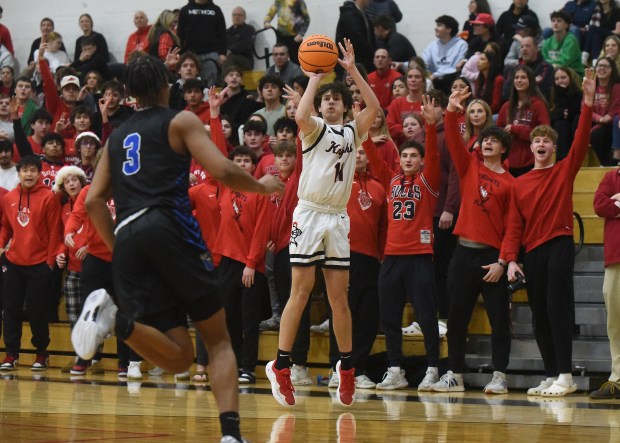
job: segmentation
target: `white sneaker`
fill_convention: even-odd
[[[156,366],[154,367],[148,371],[148,375],[151,376],[158,377],[156,376],[161,376],[163,375],[165,371],[160,367],[158,366]]]
[[[504,394],[508,393],[507,384],[505,373],[498,371],[494,371],[493,374],[492,380],[485,386],[484,391],[487,394]]]
[[[359,389],[374,389],[376,388],[376,384],[365,375],[360,375],[356,377],[355,378],[355,387]]]
[[[529,389],[528,388],[527,395],[532,396],[538,396],[542,395],[542,391],[548,389],[553,384],[554,380],[552,379],[550,380],[542,380],[538,386]]]
[[[142,379],[141,366],[141,361],[130,361],[129,364],[127,374],[127,378],[130,380],[138,380]]]
[[[175,382],[176,381],[189,381],[190,377],[190,373],[188,369],[187,371],[182,372],[174,375]]]
[[[422,336],[423,334],[421,329],[418,323],[414,321],[411,325],[405,328],[402,328],[402,334],[406,336]]]
[[[98,289],[90,294],[85,301],[83,309],[72,331],[71,340],[76,353],[85,360],[91,360],[96,353],[98,348],[103,342],[103,340],[113,332],[115,324],[115,316],[118,309],[107,292],[103,289]]]
[[[445,337],[447,333],[448,330],[447,325],[445,320],[438,320],[438,323],[439,337]]]
[[[319,334],[328,334],[329,332],[329,318],[322,323],[318,325],[314,325],[310,326],[310,332],[316,333]]]
[[[328,388],[338,388],[339,384],[340,384],[340,380],[338,371],[332,371],[330,377],[330,379],[328,383]]]
[[[399,367],[389,367],[387,371],[384,376],[383,381],[377,384],[375,388],[382,390],[390,390],[401,389],[407,387],[408,383],[405,377],[405,371]]]
[[[304,366],[301,366],[293,364],[291,368],[291,381],[294,386],[303,386],[312,385],[312,380],[308,374],[308,368]]]
[[[438,373],[438,369],[434,367],[429,367],[426,372],[426,375],[418,386],[418,391],[430,391],[433,385],[438,382],[439,378]]]
[[[464,386],[463,378],[462,374],[456,374],[451,371],[447,371],[447,373],[442,376],[436,383],[431,386],[430,390],[436,392],[461,392],[465,391]]]

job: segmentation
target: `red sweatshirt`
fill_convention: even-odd
[[[382,261],[387,233],[387,201],[384,187],[367,173],[360,174],[356,173],[353,182],[351,196],[347,205],[347,212],[350,218],[350,251],[374,257]]]
[[[465,143],[459,131],[457,116],[455,112],[446,112],[445,127],[447,146],[460,180],[461,202],[458,219],[454,231],[455,235],[500,249],[504,238],[514,180],[508,171],[500,174],[487,168],[475,152],[469,153],[465,147]]]
[[[202,234],[203,239],[212,254],[213,261],[215,266],[219,266],[221,260],[221,256],[213,252],[219,229],[221,216],[220,211],[219,186],[216,182],[204,182],[189,189],[189,197],[193,207],[195,216],[199,224]]]
[[[39,184],[29,190],[23,190],[21,184],[7,194],[2,201],[3,211],[0,238],[0,247],[5,248],[11,239],[10,247],[6,252],[6,258],[14,264],[24,266],[31,266],[46,263],[50,266],[54,265],[61,238],[61,206],[55,195],[43,185]]]
[[[223,132],[221,121],[219,117],[215,117],[210,119],[211,138],[213,142],[224,156],[228,158],[228,154],[226,142]],[[209,182],[215,185],[216,181],[195,159],[192,159],[190,166],[190,174],[193,174],[197,180],[196,184],[200,184],[204,182]]]
[[[377,71],[371,72],[368,76],[368,83],[380,102],[381,109],[387,109],[393,98],[392,88],[394,80],[395,80],[403,75],[399,72],[391,69],[389,69],[382,74]]]
[[[210,107],[208,102],[203,102],[198,108],[194,110],[190,109],[189,105],[184,109],[197,115],[203,124],[204,125],[210,124],[211,119],[210,114]]]
[[[530,132],[537,126],[541,124],[550,124],[549,114],[545,103],[536,97],[531,97],[531,106],[517,111],[512,121],[508,121],[508,116],[509,102],[504,103],[500,110],[497,122],[497,126],[503,128],[511,124],[510,133],[512,137],[512,143],[508,159],[508,162],[511,168],[521,168],[529,166],[534,163],[534,157],[530,149]]]
[[[371,145],[365,150],[374,175],[384,187],[388,195],[388,230],[385,251],[385,255],[406,255],[433,254],[433,216],[438,195],[440,176],[440,161],[437,149],[436,129],[435,125],[427,125],[426,130],[426,153],[424,161],[424,172],[409,176],[392,171],[383,160],[379,152]]]
[[[259,179],[265,175],[270,174],[274,175],[278,175],[278,169],[275,163],[275,155],[271,152],[264,152],[262,156],[259,158],[257,166],[253,176],[257,179]]]
[[[67,119],[69,118],[73,105],[69,106],[64,101],[59,95],[54,78],[50,70],[48,61],[44,59],[38,61],[40,69],[43,85],[43,90],[45,98],[45,107],[52,116],[53,118],[51,130],[56,127],[56,124],[64,113]],[[60,134],[65,138],[73,138],[76,136],[75,129],[71,124]]]
[[[402,124],[406,116],[410,114],[419,114],[421,110],[421,101],[410,102],[407,96],[403,97],[399,97],[393,100],[389,106],[387,111],[388,113],[386,119],[389,131],[396,145],[400,145],[404,140]]]
[[[64,236],[72,233],[76,234],[81,231],[82,236],[85,236],[83,244],[87,246],[89,254],[107,262],[111,262],[112,258],[112,253],[107,246],[102,240],[87,214],[85,205],[85,201],[90,185],[86,185],[81,191],[77,198],[72,211],[65,226]],[[108,209],[115,220],[115,209],[113,201],[108,201]],[[76,241],[76,248],[78,246]]]
[[[605,266],[620,263],[620,201],[610,198],[620,192],[620,167],[615,170],[607,172],[599,185],[594,197],[594,208],[597,215],[605,218],[604,239],[604,252]]]
[[[566,158],[551,166],[543,169],[535,169],[517,178],[513,190],[504,250],[499,255],[509,261],[516,260],[522,243],[527,252],[558,236],[573,236],[573,204],[572,200],[574,180],[578,172],[589,147],[589,142],[592,112],[592,108],[583,104],[581,110],[581,114],[573,143]]]
[[[77,250],[85,245],[85,239],[81,228],[73,237],[76,245],[74,248],[70,248],[64,244],[64,235],[61,241],[57,255],[64,254],[67,260],[66,270],[81,273],[82,261],[76,257]],[[63,227],[65,227],[73,209],[74,203],[70,198],[61,208],[61,216]]]

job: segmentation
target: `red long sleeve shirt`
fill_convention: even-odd
[[[406,116],[410,114],[419,114],[421,110],[421,101],[410,102],[407,96],[394,99],[388,107],[386,121],[390,134],[397,145],[400,145],[404,140],[402,124]]]
[[[3,210],[2,221],[2,228],[0,234],[0,247],[5,248],[10,239],[12,243],[6,253],[7,259],[16,265],[31,266],[43,263],[53,267],[60,244],[61,230],[61,206],[57,198],[51,191],[41,184],[37,184],[32,189],[26,190],[20,185],[5,195],[2,201]]]
[[[65,254],[67,261],[66,270],[76,272],[81,272],[82,266],[82,260],[80,260],[75,256],[78,249],[85,245],[83,231],[80,229],[73,238],[76,245],[74,248],[70,248],[64,244],[62,237],[57,255],[58,254]],[[70,199],[61,207],[61,217],[63,226],[63,230],[71,214],[75,202]]]
[[[573,205],[572,200],[574,180],[588,149],[592,114],[592,108],[586,105],[582,105],[580,118],[573,143],[566,158],[551,166],[543,169],[535,169],[517,178],[513,187],[506,238],[504,249],[499,255],[509,261],[515,261],[522,243],[527,252],[558,236],[573,236]]]
[[[461,202],[458,219],[454,231],[455,235],[500,249],[504,238],[509,210],[514,178],[508,171],[497,173],[487,168],[479,157],[477,153],[469,153],[466,148],[465,143],[459,131],[457,116],[455,112],[446,112],[445,123],[445,130],[447,145],[460,180]]]
[[[617,200],[610,198],[620,192],[620,168],[615,170],[607,172],[599,185],[594,197],[594,208],[597,215],[605,218],[604,239],[604,254],[605,266],[620,263],[620,205]]]
[[[356,173],[353,182],[351,196],[347,205],[347,210],[350,220],[350,251],[374,257],[382,261],[387,234],[387,201],[384,187],[367,173],[360,174]]]
[[[378,71],[374,71],[368,74],[368,83],[375,94],[376,95],[382,109],[388,108],[393,98],[392,88],[394,80],[395,80],[403,75],[399,72],[388,68],[382,75]]]
[[[440,177],[439,165],[440,161],[437,148],[436,131],[435,125],[428,125],[426,129],[426,154],[424,160],[424,172],[409,176],[405,176],[402,172],[396,173],[389,168],[373,145],[368,145],[366,152],[373,174],[386,190],[388,202],[388,227],[385,251],[385,255],[406,255],[433,254],[433,216],[437,200]]]
[[[56,124],[64,113],[67,119],[69,118],[73,106],[68,106],[59,95],[54,78],[50,70],[48,61],[44,59],[38,61],[41,73],[41,76],[43,84],[43,90],[45,98],[45,106],[48,111],[53,117],[51,128],[55,128]],[[65,138],[74,138],[76,135],[75,129],[71,124],[60,134]]]
[[[221,256],[213,251],[220,226],[221,217],[220,213],[219,184],[210,182],[204,182],[189,189],[189,197],[194,209],[194,214],[199,224],[202,234],[203,239],[207,245],[212,254],[213,261],[215,266],[219,266],[221,260]]]
[[[534,163],[534,157],[530,148],[530,132],[537,126],[541,124],[550,124],[550,117],[545,103],[536,97],[531,97],[531,106],[518,110],[512,121],[508,121],[508,116],[509,102],[504,103],[499,113],[497,124],[501,128],[511,125],[510,133],[512,137],[512,143],[508,159],[508,162],[511,168],[521,168],[529,166]]]
[[[90,185],[86,185],[80,192],[65,226],[64,237],[71,233],[75,234],[79,232],[85,237],[84,242],[88,249],[87,253],[107,262],[111,262],[112,258],[112,253],[99,235],[96,229],[87,213],[85,205],[85,201]],[[109,201],[107,206],[114,220],[115,216],[115,208],[113,202]]]

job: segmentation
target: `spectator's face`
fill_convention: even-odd
[[[77,114],[74,119],[73,125],[78,133],[86,131],[90,129],[91,125],[91,120],[89,115],[87,114]]]
[[[449,38],[451,30],[441,23],[436,23],[435,31],[436,35],[437,38],[442,39]]]
[[[92,30],[92,23],[90,19],[86,16],[83,16],[79,18],[79,25],[83,33],[90,33]]]
[[[481,128],[485,123],[487,119],[487,114],[485,109],[483,105],[479,103],[474,103],[470,108],[468,117],[470,122],[474,128]]]
[[[554,78],[556,87],[557,86],[563,88],[567,88],[570,84],[570,78],[568,74],[564,71],[560,69],[558,69],[555,73]]]
[[[231,71],[226,75],[224,79],[227,85],[228,86],[234,89],[239,88],[241,87],[242,81],[242,76],[240,72],[235,71]]]
[[[39,176],[39,171],[36,166],[32,165],[25,165],[20,168],[18,174],[19,178],[22,188],[27,189],[31,189],[35,187],[38,182]]]
[[[483,35],[488,28],[484,25],[476,24],[474,25],[473,26],[473,34],[476,35]]]
[[[515,73],[513,85],[514,83],[514,88],[519,92],[525,92],[529,90],[530,84],[527,74],[523,71],[518,71]]]
[[[282,92],[278,86],[274,84],[270,83],[266,83],[261,90],[261,94],[262,94],[264,100],[275,100],[280,98],[282,93]]]
[[[475,14],[477,11],[477,2],[476,4],[475,0],[470,0],[469,4],[468,5],[468,10],[470,14]]]
[[[264,136],[261,132],[253,130],[248,130],[250,131],[244,132],[244,144],[251,149],[255,151],[258,151],[262,149],[263,142]]]
[[[454,81],[451,86],[451,92],[459,91],[460,92],[464,90],[468,87],[466,83],[461,79],[458,79]]]
[[[82,158],[91,159],[95,156],[98,146],[98,142],[94,138],[90,137],[85,137],[80,140],[80,153]]]
[[[522,9],[523,8],[528,4],[528,0],[513,0],[513,2],[514,6],[518,9]]]
[[[10,68],[6,67],[5,67],[0,70],[0,77],[2,81],[2,83],[6,84],[10,84],[13,80],[13,74]]]
[[[295,119],[295,112],[296,114],[297,107],[293,101],[289,100],[286,104],[286,111],[287,117],[291,119]]]
[[[63,100],[68,103],[75,103],[77,99],[77,97],[79,93],[79,89],[76,85],[72,84],[71,84],[64,86],[61,91]]]
[[[47,134],[51,125],[51,122],[45,119],[38,119],[30,125],[33,131],[34,135],[40,138]]]
[[[411,69],[407,75],[407,86],[409,91],[422,91],[424,83],[424,79],[421,73],[418,69]]]
[[[191,89],[184,92],[184,99],[191,107],[195,107],[201,105],[204,99],[204,95],[203,91],[196,89]]]
[[[245,23],[245,15],[244,10],[238,7],[233,9],[232,14],[232,22],[233,26],[239,26]]]
[[[596,65],[596,69],[595,72],[598,79],[608,79],[611,75],[611,65],[609,61],[605,59],[600,59]],[[1,100],[0,103],[1,104],[4,100]]]
[[[188,58],[188,59],[184,60],[179,69],[179,75],[181,79],[185,80],[189,79],[196,78],[198,74],[197,66],[193,60]]]
[[[6,150],[2,149],[4,150],[0,150],[0,167],[5,168],[7,168],[11,166],[13,153],[12,150]]]
[[[49,20],[45,20],[40,23],[40,28],[41,34],[46,36],[54,30],[54,26]]]
[[[349,88],[353,99],[353,103],[364,104],[364,101],[359,88],[356,84],[353,84],[349,86]]]
[[[293,171],[295,164],[296,159],[296,155],[286,151],[284,151],[275,156],[275,164],[281,174],[288,175]]]
[[[564,32],[568,30],[569,24],[565,21],[559,17],[555,17],[551,19],[551,27],[554,32],[555,33],[560,32]]]
[[[489,61],[486,55],[487,54],[481,53],[478,60],[477,65],[478,70],[482,72],[486,71],[489,67],[490,66]]]
[[[0,117],[7,117],[9,114],[9,108],[10,100],[7,96],[7,98],[4,98],[0,99]]]
[[[59,140],[48,140],[43,147],[43,151],[46,158],[54,160],[59,159],[64,155],[64,148]]]
[[[417,148],[406,148],[401,152],[400,157],[400,164],[403,171],[406,175],[412,175],[420,171],[420,169],[424,162]]]
[[[97,91],[98,89],[99,83],[99,79],[97,75],[92,72],[86,75],[85,81],[87,88],[92,91]]]
[[[618,47],[618,43],[613,39],[608,39],[605,43],[604,49],[605,51],[605,55],[610,57],[614,59],[617,57],[620,52],[620,48]]]
[[[390,61],[389,56],[387,50],[383,49],[379,49],[375,52],[374,59],[374,65],[377,69],[381,70],[386,68],[389,67]]]
[[[410,116],[405,118],[403,122],[403,132],[404,136],[407,140],[411,140],[415,138],[418,134],[422,132],[422,128],[420,124],[416,118]]]
[[[292,143],[295,139],[295,135],[291,129],[289,128],[283,128],[278,130],[276,134],[276,138],[278,142],[285,141],[292,141]]]
[[[272,58],[273,57],[274,64],[279,68],[283,67],[288,61],[289,60],[289,56],[288,51],[286,47],[281,47],[277,46],[273,48]]]
[[[395,80],[392,87],[392,90],[394,98],[406,96],[408,94],[408,90],[406,85],[403,81],[399,80]]]
[[[51,52],[52,53],[58,52],[61,48],[62,43],[62,39],[58,38],[48,43],[47,51]]]
[[[538,57],[538,48],[533,38],[529,37],[523,38],[521,43],[522,59],[527,63],[534,62]]]
[[[134,14],[134,18],[133,22],[137,29],[140,29],[145,28],[148,24],[148,19],[145,13],[141,11],[139,11]]]
[[[233,161],[243,169],[247,172],[252,175],[256,167],[256,165],[252,163],[252,160],[250,156],[246,155],[238,155],[234,157]]]
[[[32,88],[31,83],[24,81],[18,81],[15,88],[15,94],[18,100],[23,101],[24,101],[30,98],[32,93]]]
[[[222,119],[221,122],[224,135],[225,139],[229,139],[231,137],[232,133],[232,127],[229,121],[225,119]]]
[[[88,54],[92,56],[96,52],[97,48],[96,46],[91,44],[87,44],[82,46],[82,53]]]
[[[82,185],[80,181],[78,175],[70,174],[65,177],[63,181],[63,186],[65,191],[73,200],[77,197],[82,188]]]
[[[356,172],[361,173],[365,172],[367,167],[368,161],[366,154],[363,147],[360,146],[356,151],[356,161],[355,168]]]

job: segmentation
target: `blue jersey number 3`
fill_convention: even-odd
[[[123,146],[126,152],[126,161],[123,162],[122,170],[125,175],[132,175],[138,172],[141,168],[140,159],[141,135],[137,133],[130,134],[124,139]]]

